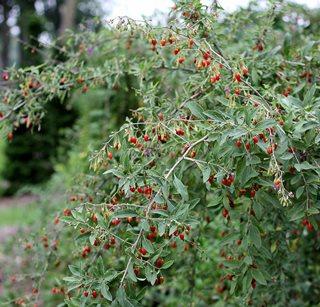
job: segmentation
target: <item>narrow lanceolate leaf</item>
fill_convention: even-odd
[[[263,285],[267,285],[267,282],[264,276],[260,270],[256,269],[252,269],[251,272],[252,275],[255,280],[259,283]]]
[[[128,267],[128,276],[133,282],[137,282],[137,280],[136,276],[134,272],[132,261],[131,261]]]
[[[248,229],[248,233],[249,239],[257,248],[260,248],[261,246],[261,238],[260,233],[257,227],[251,224]]]
[[[307,105],[311,103],[312,101],[312,97],[313,99],[316,89],[316,84],[314,84],[308,91],[304,98],[303,103],[305,105]]]
[[[204,183],[208,181],[210,177],[211,173],[211,168],[208,166],[207,166],[202,169],[203,181]]]
[[[112,301],[112,296],[109,290],[109,288],[104,282],[101,286],[101,293],[104,298],[110,301]]]
[[[297,170],[298,171],[300,172],[302,170],[308,170],[316,168],[308,162],[306,161],[302,162],[304,163],[299,163],[298,165],[298,163],[294,165]]]
[[[187,106],[193,115],[200,119],[203,119],[204,117],[204,112],[200,105],[197,102],[191,101],[189,102],[188,102],[186,106]]]
[[[176,189],[179,194],[181,195],[182,199],[186,201],[189,198],[188,195],[187,187],[183,184],[181,180],[174,175],[174,180],[173,182]]]
[[[166,261],[162,267],[162,269],[167,269],[173,265],[174,261],[175,260],[168,260],[170,261]]]

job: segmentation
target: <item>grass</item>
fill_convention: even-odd
[[[22,206],[18,206],[12,205],[13,206],[0,207],[0,227],[3,226],[20,226],[29,225],[33,223],[39,218],[40,218],[41,213],[41,209],[39,208],[39,204],[34,203],[32,204]]]

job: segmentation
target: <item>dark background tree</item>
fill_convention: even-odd
[[[59,0],[54,3],[50,1],[20,0],[1,0],[0,7],[1,58],[0,65],[3,69],[11,64],[15,64],[21,67],[41,64],[49,48],[40,42],[41,35],[53,40],[62,35],[68,29],[73,29],[84,20],[89,20],[102,13],[98,3],[94,1],[89,2],[78,0]],[[54,172],[53,161],[57,158],[58,148],[63,140],[60,133],[63,128],[72,126],[77,115],[75,111],[67,110],[64,105],[54,101],[50,105],[40,133],[35,130],[26,132],[27,127],[16,129],[14,140],[6,146],[5,151],[7,163],[2,175],[8,183],[8,189],[4,192],[10,194],[14,192],[27,182],[33,184],[45,181]],[[57,54],[56,58],[61,61],[64,57],[56,50],[52,50]],[[11,49],[17,51],[12,54]],[[15,59],[14,54],[19,55]],[[18,39],[18,44],[14,44]]]

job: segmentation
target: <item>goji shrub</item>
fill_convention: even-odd
[[[62,51],[66,54],[66,62],[18,70],[11,69],[1,74],[4,81],[13,83],[12,88],[2,93],[2,119],[7,119],[8,139],[14,138],[14,128],[23,124],[35,128],[40,125],[46,101],[55,96],[64,97],[79,88],[82,93],[99,86],[118,87],[120,78],[127,74],[135,79],[134,88],[140,104],[119,130],[113,132],[91,159],[92,175],[86,184],[75,188],[68,207],[61,214],[60,220],[73,230],[74,250],[69,276],[64,277],[65,290],[53,288],[52,294],[62,294],[62,298],[68,306],[92,305],[133,306],[153,304],[207,306],[219,301],[229,306],[251,305],[262,306],[314,305],[319,303],[319,278],[316,273],[319,268],[319,159],[320,124],[319,119],[319,34],[307,27],[308,15],[291,5],[270,3],[266,11],[254,7],[231,14],[224,13],[216,2],[209,7],[196,0],[180,0],[170,12],[167,25],[155,25],[124,18],[111,22],[97,32],[87,31],[69,36]],[[107,57],[104,63],[94,60],[94,52]],[[33,302],[34,298],[30,295],[24,299]]]

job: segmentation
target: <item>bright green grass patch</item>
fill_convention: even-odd
[[[41,209],[39,208],[39,204],[35,203],[34,204],[30,204],[22,206],[14,206],[14,205],[6,207],[0,207],[0,227],[3,226],[19,226],[28,225],[33,223],[39,219],[41,215]]]

